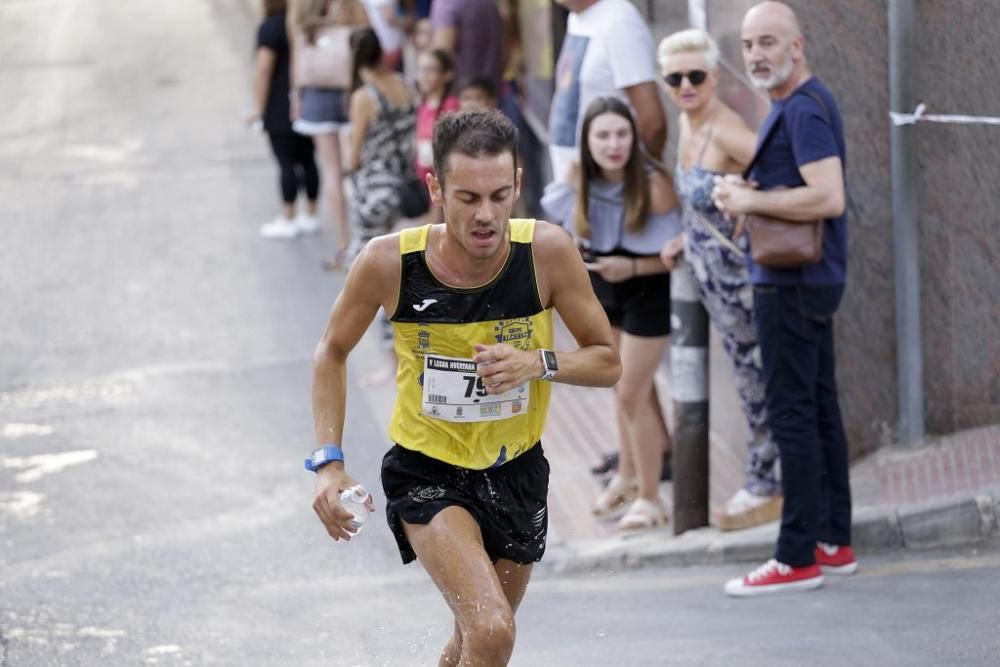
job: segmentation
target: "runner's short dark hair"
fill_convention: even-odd
[[[448,157],[455,152],[474,158],[485,156],[492,157],[508,152],[512,154],[515,174],[517,169],[517,148],[519,139],[518,130],[510,120],[498,110],[469,109],[447,114],[441,117],[434,126],[433,137],[433,155],[435,172],[439,182],[443,185]]]

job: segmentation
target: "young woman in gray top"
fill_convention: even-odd
[[[582,125],[579,175],[575,184],[553,182],[541,202],[548,216],[574,234],[586,261],[594,289],[610,320],[622,358],[623,376],[615,387],[619,430],[619,470],[594,503],[593,514],[607,519],[626,509],[617,526],[623,531],[657,527],[667,522],[668,514],[658,494],[663,452],[669,445],[669,437],[653,384],[655,372],[666,351],[670,332],[670,276],[657,254],[664,244],[681,232],[677,212],[655,213],[650,191],[670,182],[666,176],[645,166],[636,125],[628,105],[615,97],[600,97],[588,105]]]

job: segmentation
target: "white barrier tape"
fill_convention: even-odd
[[[920,103],[912,114],[907,114],[889,111],[890,117],[894,125],[899,126],[916,124],[918,122],[932,122],[958,124],[993,124],[1000,125],[1000,117],[957,115],[925,114],[926,107],[925,103]]]

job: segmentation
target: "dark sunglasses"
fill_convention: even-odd
[[[692,86],[698,86],[705,82],[708,75],[706,71],[702,70],[692,70],[687,72],[673,72],[665,76],[664,79],[668,86],[675,88],[680,87],[683,80],[686,77]]]

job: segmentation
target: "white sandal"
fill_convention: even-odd
[[[669,521],[669,515],[667,511],[659,501],[655,502],[642,498],[637,498],[632,503],[628,510],[618,523],[618,530],[623,531],[631,531],[651,529],[666,525]]]
[[[781,495],[757,495],[745,489],[741,489],[721,508],[717,508],[712,511],[712,523],[722,531],[740,530],[780,519],[782,515],[782,509],[783,499]]]
[[[626,506],[625,505],[636,498],[638,491],[638,483],[635,479],[627,480],[616,474],[611,479],[606,487],[596,498],[592,511],[594,517],[603,519],[611,518]]]

